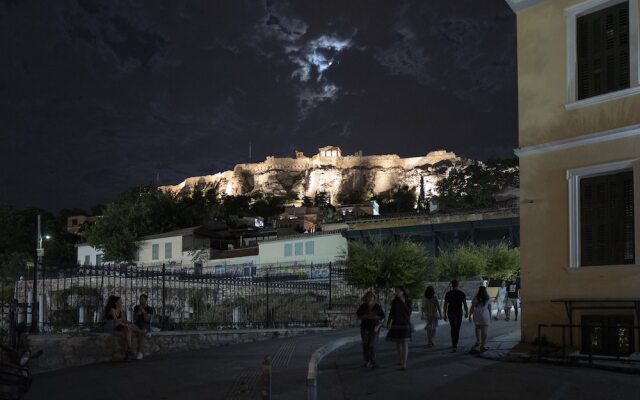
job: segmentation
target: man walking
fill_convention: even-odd
[[[449,321],[451,330],[452,349],[451,352],[456,352],[459,339],[460,330],[463,319],[463,308],[464,310],[464,318],[468,318],[468,308],[466,302],[466,296],[464,292],[458,288],[458,280],[452,280],[451,285],[452,289],[446,293],[444,307],[444,320]]]
[[[505,311],[506,321],[510,321],[510,312],[512,305],[514,309],[515,321],[519,320],[518,319],[519,295],[520,285],[517,281],[515,277],[512,277],[511,282],[507,286],[507,300],[505,306]]]

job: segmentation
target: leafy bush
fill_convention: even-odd
[[[385,242],[374,238],[367,243],[354,241],[348,242],[348,251],[342,260],[346,267],[346,281],[350,284],[365,289],[372,288],[378,291],[384,291],[400,285],[404,286],[414,295],[423,291],[426,279],[432,277],[434,272],[432,259],[428,254],[423,246],[408,239],[402,239]]]

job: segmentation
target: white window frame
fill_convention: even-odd
[[[608,175],[629,170],[633,171],[634,193],[634,230],[635,250],[634,248],[635,265],[638,265],[640,256],[640,159],[633,159],[567,170],[569,210],[569,268],[581,268],[580,247],[580,179]]]
[[[588,0],[565,9],[567,49],[566,55],[567,93],[567,103],[564,107],[568,110],[580,108],[629,96],[640,93],[640,33],[639,10],[639,0]],[[577,18],[625,2],[629,2],[629,39],[630,61],[630,84],[629,88],[603,94],[580,100],[577,100]]]

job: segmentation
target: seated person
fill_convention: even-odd
[[[147,304],[148,300],[148,296],[146,294],[142,294],[139,298],[139,304],[134,307],[133,312],[134,313],[133,318],[135,325],[142,331],[146,333],[150,332],[151,324],[151,320],[153,313],[153,308]],[[142,347],[142,343],[144,335],[138,337],[138,345],[137,358],[141,359],[143,355],[141,351]]]
[[[104,311],[105,327],[105,331],[123,336],[126,340],[125,360],[134,356],[132,348],[132,335],[135,334],[138,338],[139,342],[141,337],[145,335],[145,332],[141,330],[134,324],[127,321],[125,312],[124,312],[121,298],[112,294],[108,300],[107,305]],[[140,353],[137,358],[142,358]]]

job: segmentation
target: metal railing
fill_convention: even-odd
[[[590,366],[594,359],[615,360],[619,361],[624,357],[625,361],[631,361],[636,362],[640,361],[636,359],[625,357],[635,349],[636,332],[640,330],[640,326],[628,324],[601,324],[596,323],[592,324],[538,324],[537,349],[537,359],[540,361],[543,357],[566,358],[570,357],[575,358],[586,358]],[[558,355],[543,355],[543,329],[546,328],[560,329],[562,331],[561,348],[561,353]],[[567,352],[567,332],[571,332],[572,328],[579,328],[581,336],[587,334],[588,336],[583,338],[580,354],[569,354]],[[600,339],[603,346],[607,343],[614,346],[613,350],[606,353],[597,351],[597,345],[594,349],[594,328],[598,329],[600,333]],[[604,342],[604,335],[608,336],[612,334],[615,331],[615,338],[608,337],[609,341]],[[628,341],[625,346],[621,346],[621,341],[625,336]],[[628,334],[624,335],[620,335],[620,329],[628,330]],[[623,349],[626,345],[626,351]]]
[[[47,268],[39,277],[35,305],[32,296],[32,280],[24,278],[5,282],[0,289],[4,299],[14,302],[16,323],[36,324],[40,333],[102,329],[103,310],[110,294],[121,298],[129,320],[133,317],[133,309],[142,293],[147,295],[149,304],[154,310],[152,330],[190,330],[236,328],[268,328],[326,326],[330,324],[330,309],[356,310],[363,291],[347,284],[344,279],[344,267],[334,265],[280,266],[268,268],[250,268],[246,274],[238,275],[217,274],[213,271],[203,272],[170,269],[166,266],[156,267],[109,266],[101,267],[76,266],[61,268]],[[3,304],[1,315],[2,326],[10,324],[9,311]],[[38,310],[36,322],[31,319],[32,306]]]

